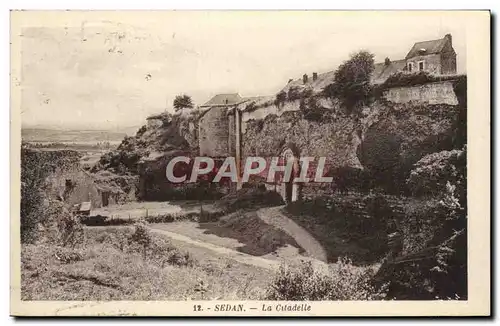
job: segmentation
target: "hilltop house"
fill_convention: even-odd
[[[418,42],[415,43],[404,59],[392,61],[387,59],[382,63],[376,63],[372,78],[372,83],[377,84],[383,83],[390,75],[399,72],[403,72],[412,73],[422,71],[437,75],[445,75],[456,74],[456,53],[453,47],[451,34],[447,34],[441,39]]]

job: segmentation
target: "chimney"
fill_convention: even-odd
[[[446,34],[445,37],[446,38],[448,39],[451,45],[452,45],[452,35],[450,34]]]
[[[316,81],[318,77],[318,76],[317,72],[313,72],[313,81]]]
[[[308,76],[309,75],[305,74],[303,76],[303,82],[305,85],[308,81]]]

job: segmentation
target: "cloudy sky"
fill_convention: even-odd
[[[199,12],[92,12],[63,12],[41,15],[25,16],[20,31],[21,57],[21,105],[23,125],[62,126],[81,128],[110,128],[143,124],[147,115],[171,109],[172,99],[178,94],[184,93],[192,96],[196,104],[201,104],[217,93],[237,92],[244,96],[266,95],[275,94],[291,78],[299,78],[305,73],[332,71],[354,51],[365,49],[374,53],[377,63],[387,57],[394,59],[403,58],[416,41],[441,38],[447,33],[453,34],[453,44],[458,56],[458,70],[465,73],[466,47],[465,27],[461,19],[453,14],[391,12],[387,13],[349,12],[341,14],[337,12]]]

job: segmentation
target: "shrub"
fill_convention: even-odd
[[[313,89],[309,88],[305,88],[302,92],[301,94],[302,98],[310,98],[313,94]]]
[[[329,171],[328,175],[332,177],[336,190],[343,194],[348,193],[349,190],[363,191],[367,191],[369,187],[369,178],[366,171],[361,169],[349,166],[343,166],[336,168]]]
[[[148,247],[150,245],[151,241],[151,235],[149,230],[146,225],[144,221],[140,221],[135,224],[135,230],[130,239],[131,241],[136,243],[144,247]]]
[[[45,196],[44,188],[46,185],[45,181],[48,175],[55,169],[50,160],[44,160],[37,152],[23,148],[21,152],[21,200],[20,204],[21,226],[21,239],[22,243],[32,243],[36,241],[38,237],[37,233],[38,229],[39,223],[43,222],[45,215],[43,211]]]
[[[464,192],[466,187],[465,182],[466,156],[464,150],[452,150],[450,151],[442,151],[437,153],[433,153],[425,156],[416,163],[406,182],[413,195],[430,195],[432,196],[444,193],[448,182],[460,187],[459,191]],[[459,195],[464,197],[464,194]]]
[[[255,102],[252,102],[247,105],[246,104],[245,111],[248,112],[252,112],[256,110],[257,108],[257,106]]]
[[[330,110],[326,109],[319,105],[315,97],[307,97],[300,100],[299,108],[303,114],[304,119],[315,122],[323,122],[330,118]]]
[[[384,291],[376,290],[370,283],[374,274],[374,270],[367,268],[354,267],[349,259],[342,258],[335,264],[329,266],[328,271],[321,271],[314,268],[310,262],[303,263],[297,267],[292,268],[281,265],[279,270],[267,291],[267,300],[379,300],[384,298]]]
[[[301,93],[300,88],[296,86],[291,86],[288,91],[287,96],[288,101],[292,101],[297,100],[301,98]]]
[[[193,265],[193,260],[189,254],[190,253],[181,253],[178,249],[174,247],[166,240],[160,237],[154,236],[152,235],[145,222],[141,221],[135,224],[135,229],[129,238],[129,250],[132,251],[142,252],[144,259],[152,261],[163,268],[167,264],[182,266]]]
[[[136,136],[137,137],[139,137],[143,135],[147,130],[147,126],[145,125],[144,125],[137,131]]]
[[[93,216],[81,216],[80,218],[80,222],[85,225],[90,226],[103,226],[118,225],[122,225],[131,224],[135,221],[131,219],[127,217],[128,218],[116,217],[111,217],[100,215],[97,215]]]
[[[224,211],[229,212],[233,212],[239,209],[258,208],[262,207],[275,206],[284,204],[282,197],[277,192],[273,191],[266,190],[259,187],[249,187],[247,188],[243,188],[239,190],[234,193],[231,193],[223,197],[218,204],[222,207]]]
[[[397,299],[467,299],[467,202],[465,184],[460,181],[465,179],[465,149],[462,154],[462,163],[458,164],[457,174],[449,173],[449,169],[436,169],[440,171],[448,171],[442,175],[449,180],[439,180],[446,183],[440,194],[435,194],[436,199],[425,204],[416,206],[413,212],[409,212],[406,219],[401,223],[403,236],[403,250],[400,256],[392,260],[387,261],[381,268],[377,276],[377,280],[390,281],[388,296]]]
[[[194,264],[194,260],[188,253],[181,252],[168,241],[161,236],[158,236],[152,233],[144,221],[140,221],[135,224],[133,229],[128,228],[116,229],[110,228],[103,232],[92,230],[92,233],[99,232],[88,239],[101,244],[108,244],[125,253],[138,253],[142,255],[143,259],[151,262],[163,268],[167,264],[179,266],[190,266]]]
[[[83,243],[85,234],[84,233],[83,227],[79,220],[75,217],[70,214],[68,214],[60,218],[58,228],[59,226],[60,241],[63,246],[69,246],[73,247],[79,244]]]
[[[421,71],[413,73],[398,72],[391,75],[378,87],[382,90],[385,90],[389,88],[398,87],[408,87],[426,84],[428,83],[435,82],[450,80],[456,81],[455,84],[459,86],[456,90],[463,91],[464,84],[466,88],[466,76],[462,75],[458,76],[454,75],[446,76],[436,76],[428,72],[424,71]]]
[[[71,215],[61,200],[55,200],[50,197],[54,195],[51,191],[51,183],[48,177],[77,165],[81,156],[78,152],[66,150],[62,151],[52,151],[44,152],[22,148],[21,153],[21,200],[20,204],[21,230],[21,243],[34,243],[39,240],[47,240],[58,244],[69,245],[74,245],[81,241],[83,232],[79,227],[77,221],[72,220]],[[67,221],[68,225],[62,226],[63,221]]]
[[[191,97],[187,95],[179,95],[177,96],[176,96],[173,102],[173,106],[176,111],[177,111],[184,108],[193,108],[194,106]]]
[[[281,91],[276,95],[275,104],[278,108],[279,107],[285,102],[287,98],[287,94],[283,91]]]
[[[84,256],[81,250],[75,249],[70,249],[63,247],[56,247],[55,250],[54,255],[57,260],[64,264],[68,264],[84,260]]]

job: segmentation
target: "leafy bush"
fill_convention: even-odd
[[[146,247],[150,245],[151,243],[151,235],[145,223],[145,222],[140,221],[135,224],[135,230],[133,234],[131,235],[130,240],[142,246]]]
[[[78,152],[69,150],[55,151],[39,151],[22,148],[21,153],[21,192],[20,211],[21,243],[35,243],[40,237],[39,232],[41,228],[50,229],[51,224],[57,222],[61,214],[68,214],[62,202],[50,199],[49,186],[47,178],[55,173],[77,165],[81,155]],[[54,235],[53,240],[58,241],[58,235]]]
[[[21,201],[20,205],[21,221],[21,241],[24,243],[33,243],[37,238],[37,232],[38,224],[42,221],[43,217],[42,207],[44,198],[44,194],[43,190],[45,179],[48,175],[50,171],[50,168],[42,162],[39,162],[32,151],[26,150],[23,149],[21,153]]]
[[[89,239],[101,244],[108,244],[121,251],[127,253],[137,253],[141,254],[144,260],[152,262],[158,266],[163,267],[168,264],[179,266],[192,266],[194,262],[193,258],[189,254],[180,251],[167,240],[160,236],[152,234],[145,221],[140,221],[135,223],[134,228],[120,229],[111,229],[105,233],[101,233]]]
[[[462,300],[467,299],[467,245],[466,212],[453,194],[452,188],[437,204],[427,205],[413,214],[409,215],[402,224],[403,244],[401,253],[394,258],[387,261],[378,272],[376,279],[384,283],[389,283],[388,290],[388,297],[395,299],[421,300],[458,299]]]
[[[304,119],[311,121],[320,123],[326,120],[330,119],[330,110],[326,109],[319,105],[317,99],[314,97],[305,97],[300,100],[299,107],[303,115]]]
[[[137,137],[139,137],[143,135],[147,130],[147,126],[145,125],[144,125],[137,131],[136,136]]]
[[[357,155],[363,167],[367,169],[372,178],[372,182],[390,193],[401,193],[404,189],[405,185],[404,174],[404,166],[400,154],[400,149],[402,140],[396,135],[386,130],[379,128],[373,127],[368,130],[364,139],[358,148]]]
[[[81,249],[75,249],[73,248],[71,249],[63,247],[56,247],[56,249],[54,255],[57,260],[64,264],[69,264],[80,261],[84,260],[84,255]]]
[[[329,84],[322,90],[322,95],[325,97],[332,99],[336,97],[337,95],[337,86],[333,83]]]
[[[301,93],[301,97],[304,98],[310,98],[313,94],[313,89],[309,88],[305,88]]]
[[[465,179],[466,168],[465,163],[466,149],[461,153],[437,153],[430,162],[437,163],[437,168],[430,169],[433,175],[440,175],[438,183],[430,186],[431,190],[437,187],[441,191],[434,195],[435,200],[429,201],[424,205],[417,205],[413,211],[408,212],[406,219],[400,224],[403,235],[403,246],[401,254],[394,259],[388,261],[381,268],[376,278],[383,282],[390,281],[388,296],[397,299],[467,299],[467,201]],[[456,170],[448,166],[450,160],[458,162]]]
[[[341,258],[336,264],[330,265],[328,271],[321,271],[314,268],[310,262],[303,263],[297,267],[291,268],[281,265],[279,270],[269,287],[267,293],[267,300],[377,300],[384,299],[384,292],[380,290],[376,290],[370,283],[375,271],[370,268],[362,268],[353,266],[349,259]]]
[[[467,105],[467,76],[465,75],[460,75],[454,80],[453,87],[455,94],[457,97],[459,104],[460,108],[465,108]]]
[[[461,188],[463,193],[465,186],[465,182],[466,156],[464,151],[460,150],[452,150],[450,151],[442,151],[437,153],[433,153],[425,156],[416,163],[407,180],[407,184],[413,195],[428,195],[432,196],[444,193],[448,182],[456,185]]]
[[[58,228],[59,226],[60,241],[63,246],[69,246],[73,247],[79,244],[83,243],[85,234],[82,225],[78,219],[70,214],[65,215],[61,217],[60,216]]]
[[[193,261],[188,252],[182,254],[178,249],[174,247],[166,240],[160,237],[156,237],[152,235],[149,229],[144,221],[141,221],[135,224],[135,230],[128,239],[129,245],[129,251],[135,251],[142,252],[144,259],[146,259],[154,262],[162,267],[168,264],[180,266],[192,265]]]
[[[106,153],[102,155],[97,164],[93,167],[91,171],[95,173],[99,171],[104,169],[112,171],[119,174],[125,174],[129,172],[137,173],[138,163],[140,159],[140,155],[135,152],[136,148],[136,143],[133,137],[128,137],[130,138],[125,138],[116,150]]]

